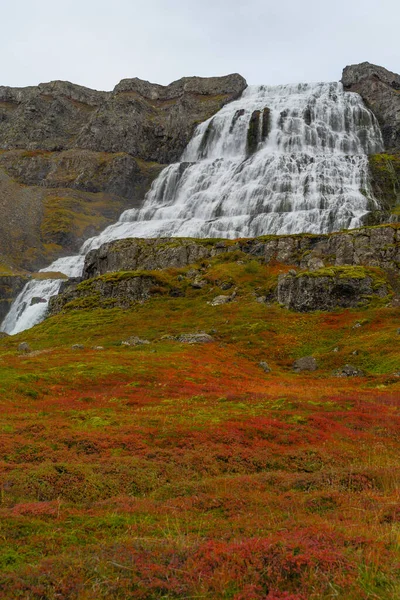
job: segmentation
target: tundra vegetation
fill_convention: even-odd
[[[279,276],[289,271],[291,265],[264,264],[256,258],[233,252],[184,268],[153,271],[154,289],[145,302],[99,305],[91,280],[80,285],[87,295],[62,307],[61,311],[27,332],[0,340],[0,493],[0,597],[30,599],[147,599],[315,600],[320,598],[391,599],[400,597],[399,556],[400,510],[400,416],[399,311],[391,294],[362,306],[328,311],[294,312],[269,299]],[[317,370],[295,372],[293,362],[313,355]],[[133,274],[126,272],[96,278],[118,286]],[[364,376],[337,377],[333,374],[349,363]],[[229,294],[229,302],[213,306],[213,298]]]

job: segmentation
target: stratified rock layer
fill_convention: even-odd
[[[192,136],[195,126],[216,112],[227,102],[238,97],[247,85],[242,76],[235,74],[223,77],[207,78],[191,77],[182,79],[165,87],[135,78],[122,80],[111,92],[100,92],[67,82],[55,81],[34,87],[20,88],[0,87],[0,148],[7,149],[20,148],[31,150],[59,151],[74,148],[86,149],[98,152],[124,152],[147,161],[153,161],[164,164],[176,161]]]

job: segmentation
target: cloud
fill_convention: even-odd
[[[2,6],[0,48],[1,54],[0,85],[25,86],[55,79],[64,79],[99,89],[112,89],[121,78],[137,77],[164,84],[187,75],[211,76],[239,72],[251,83],[275,84],[298,81],[339,80],[344,66],[366,60],[400,72],[400,48],[397,29],[400,18],[399,0],[328,0],[273,0],[205,0],[201,3],[196,0],[116,0],[112,3],[101,0],[73,0],[63,3],[46,0],[21,0]]]

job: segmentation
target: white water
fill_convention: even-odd
[[[240,99],[227,105],[211,119],[198,127],[180,162],[166,167],[154,182],[141,208],[124,211],[118,222],[83,244],[79,256],[60,259],[43,271],[60,271],[69,276],[79,276],[82,271],[85,253],[111,240],[132,237],[250,237],[266,234],[282,234],[306,232],[321,233],[360,226],[366,213],[376,206],[369,184],[367,155],[383,150],[381,134],[375,117],[363,104],[359,95],[343,91],[340,83],[320,83],[278,86],[254,86],[247,88]],[[30,282],[17,298],[2,325],[2,330],[13,334],[33,326],[45,317],[46,303],[30,305],[32,298],[38,296],[46,299],[58,292],[61,280]],[[246,134],[255,111],[261,111],[255,117],[256,146],[250,155]],[[263,121],[268,122],[268,128],[263,127]]]

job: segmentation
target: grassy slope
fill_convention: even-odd
[[[131,598],[277,599],[304,600],[321,598],[392,599],[400,597],[399,560],[400,503],[399,430],[400,378],[391,374],[400,369],[398,349],[400,320],[399,309],[382,307],[302,315],[256,302],[252,292],[277,274],[253,261],[246,264],[220,264],[207,273],[209,284],[204,290],[191,290],[185,298],[158,297],[124,311],[118,309],[70,311],[52,318],[26,333],[0,341],[1,521],[0,596],[6,598],[54,599]],[[231,277],[240,288],[236,302],[211,308],[206,302],[223,291],[210,284]],[[198,331],[213,333],[215,343],[189,346],[161,336]],[[316,373],[295,375],[291,370],[293,359],[312,353],[321,365]],[[367,370],[366,378],[334,379],[332,370],[348,362]],[[119,343],[131,334],[152,341],[147,346],[127,347]],[[17,345],[28,340],[34,352],[19,356]],[[266,375],[257,363],[266,359],[273,372]],[[85,344],[85,350],[71,350],[73,343]]]

